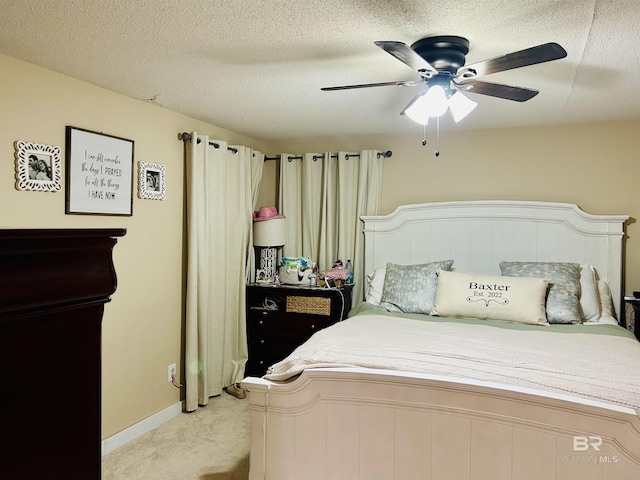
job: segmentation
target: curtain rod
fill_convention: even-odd
[[[377,158],[383,157],[388,158],[392,156],[392,151],[388,150],[386,151],[377,153]],[[265,156],[264,161],[272,160],[279,160],[283,155],[279,154],[272,157]],[[303,156],[289,156],[287,161],[298,160],[302,160]],[[346,154],[345,157],[347,160],[351,157],[359,157],[361,154]],[[322,158],[324,155],[315,155],[312,157],[314,161]],[[337,154],[331,156],[331,158],[335,159],[339,158]]]
[[[184,142],[193,140],[191,134],[186,132],[178,133],[178,139]],[[388,158],[392,156],[392,151],[388,150],[386,151],[377,153],[377,158],[383,157]],[[281,154],[272,157],[266,156],[264,157],[264,161],[278,160],[281,158]],[[304,157],[300,156],[289,156],[288,161],[296,160],[300,160]],[[347,160],[351,157],[359,157],[359,154],[346,154],[345,157]],[[215,148],[220,148],[219,144],[215,142],[209,142],[209,145]],[[237,153],[237,149],[232,147],[227,147],[228,150],[234,153]],[[313,158],[314,161],[322,158],[322,156],[314,155]],[[331,155],[331,158],[338,158],[338,154],[334,155]],[[197,139],[197,144],[201,143],[201,139]]]
[[[178,138],[184,142],[193,140],[192,139],[192,135],[186,132],[183,132],[178,134]],[[215,142],[209,142],[209,145],[214,147],[215,149],[220,148],[219,144]],[[231,147],[227,147],[227,149],[233,153],[237,153],[239,151],[235,148]],[[197,144],[201,143],[201,139],[197,139]]]

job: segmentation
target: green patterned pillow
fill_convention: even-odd
[[[534,277],[547,279],[551,283],[546,303],[546,314],[549,323],[560,324],[572,324],[581,323],[579,295],[579,285],[580,265],[576,263],[556,262],[514,262],[500,261],[500,268],[502,275],[518,277]]]
[[[387,265],[380,305],[389,311],[411,313],[429,314],[433,307],[437,286],[437,270],[450,270],[454,260],[448,260],[415,265],[400,265],[389,263]]]

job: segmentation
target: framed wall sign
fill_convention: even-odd
[[[74,127],[66,126],[66,214],[88,214],[132,216],[133,175],[133,157],[134,141]]]
[[[139,168],[138,175],[138,194],[141,199],[165,200],[165,173],[166,169],[164,165],[142,161],[138,163]]]
[[[22,141],[16,141],[15,146],[16,170],[16,189],[21,190],[55,192],[61,190],[61,181],[60,148],[55,146],[46,145]]]

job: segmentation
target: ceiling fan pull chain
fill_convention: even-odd
[[[439,121],[440,117],[436,117],[436,147],[435,156],[438,157],[439,157],[440,154],[439,149]]]
[[[423,136],[422,145],[425,146],[427,145],[426,132],[426,124],[424,124],[423,127]]]

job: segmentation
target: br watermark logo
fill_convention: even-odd
[[[618,463],[618,457],[614,455],[599,455],[595,452],[600,452],[603,440],[600,436],[588,435],[590,436],[577,435],[573,437],[573,452],[588,452],[591,454],[575,455],[564,455],[558,456],[558,462],[563,463],[592,463],[596,464],[607,463]]]
[[[587,451],[591,448],[596,451],[600,451],[600,447],[602,444],[602,438],[599,436],[573,436],[573,451]]]

